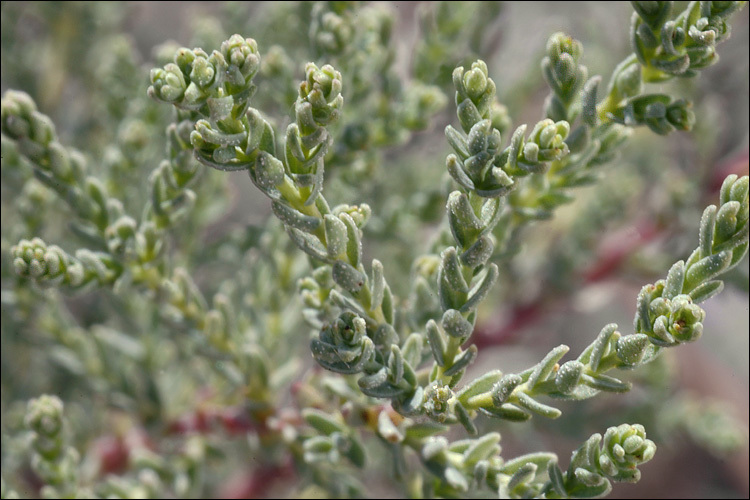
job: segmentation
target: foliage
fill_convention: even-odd
[[[557,419],[575,402],[631,391],[634,383],[663,398],[672,375],[661,369],[672,348],[707,337],[705,302],[724,290],[723,276],[745,285],[750,217],[749,176],[723,171],[718,192],[700,217],[697,246],[665,247],[640,268],[655,280],[634,297],[633,331],[609,322],[591,341],[557,345],[526,368],[474,370],[479,355],[509,339],[485,333],[495,310],[540,313],[552,298],[581,293],[597,269],[592,254],[604,230],[627,222],[635,205],[659,211],[653,231],[675,236],[693,229],[689,221],[709,188],[709,169],[686,172],[672,166],[681,152],[667,149],[653,137],[689,132],[712,148],[709,107],[691,104],[689,81],[719,65],[717,45],[730,37],[730,17],[747,2],[690,2],[681,10],[671,2],[633,2],[629,55],[614,65],[607,87],[584,66],[583,43],[564,33],[551,34],[541,59],[541,74],[549,90],[539,122],[516,125],[493,78],[494,20],[503,8],[482,2],[420,4],[421,35],[407,64],[400,55],[394,6],[354,2],[270,3],[261,6],[225,5],[196,24],[193,50],[167,41],[142,65],[134,40],[119,31],[132,5],[94,3],[3,5],[3,85],[25,90],[6,90],[2,99],[3,498],[38,492],[46,497],[267,496],[293,477],[283,495],[358,497],[383,473],[395,478],[393,494],[416,497],[587,498],[606,496],[617,482],[637,482],[657,448],[639,420],[679,422],[700,446],[722,454],[744,446],[746,436],[730,411],[679,398],[689,424],[648,404],[635,405],[633,417],[606,398],[603,414],[616,419],[582,441],[565,466],[552,451],[528,451],[513,458],[502,456],[498,429],[509,422]],[[52,30],[48,37],[23,32],[35,24]],[[443,138],[430,137],[438,124],[448,121]],[[245,170],[254,186],[238,185]],[[725,428],[711,427],[718,413]],[[513,335],[524,325],[509,322]]]

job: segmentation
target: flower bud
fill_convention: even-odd
[[[227,63],[238,68],[240,72],[246,81],[253,77],[257,72],[260,66],[260,55],[259,57],[257,42],[251,38],[244,39],[241,35],[235,34],[222,43],[220,51]]]

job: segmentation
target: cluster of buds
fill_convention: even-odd
[[[312,340],[311,347],[313,355],[317,362],[326,369],[340,373],[352,374],[361,372],[374,353],[375,349],[372,341],[367,335],[365,321],[354,313],[344,312],[331,324],[322,329],[318,338]]]
[[[252,79],[260,68],[260,58],[255,40],[235,34],[223,43],[219,51],[215,51],[210,55],[198,48],[192,50],[185,48],[179,49],[175,55],[174,62],[152,70],[150,75],[151,85],[147,92],[152,98],[173,104],[181,109],[200,112],[207,115],[212,111],[224,115],[228,101],[230,110],[233,105],[240,105],[240,109],[235,109],[235,118],[244,112],[241,105],[247,102],[255,90]]]
[[[632,3],[636,12],[631,30],[631,38],[636,56],[644,67],[649,81],[658,81],[668,79],[674,76],[696,76],[698,70],[714,64],[718,59],[716,44],[726,39],[731,31],[727,21],[728,17],[743,6],[745,2],[694,2],[677,18],[671,20],[673,2],[651,2],[640,1]]]
[[[488,77],[487,66],[483,61],[476,61],[468,72],[461,66],[454,71],[453,78],[456,89],[457,114],[465,136],[449,125],[446,129],[446,136],[455,153],[448,156],[446,162],[448,170],[455,181],[465,189],[483,197],[495,198],[507,194],[514,186],[514,178],[544,171],[550,161],[559,160],[570,152],[565,140],[570,132],[570,125],[565,121],[541,120],[526,138],[526,125],[522,125],[516,129],[507,147],[502,149],[500,131],[493,126],[492,110],[497,108],[495,101],[495,83]]]
[[[557,121],[562,120],[572,121],[571,107],[579,100],[581,91],[587,80],[588,72],[586,66],[578,64],[583,54],[583,48],[580,42],[562,33],[554,33],[548,41],[546,51],[547,55],[542,61],[542,69],[544,77],[552,91],[545,103],[545,113],[547,117]]]
[[[666,135],[676,130],[690,131],[695,121],[695,116],[691,108],[691,103],[683,99],[676,99],[664,94],[647,94],[628,99],[624,105],[612,111],[608,116],[616,122],[630,127],[645,125],[657,134]]]
[[[640,425],[623,424],[608,429],[603,437],[598,433],[591,436],[573,455],[567,472],[564,476],[556,466],[548,468],[550,477],[550,488],[562,498],[588,498],[604,496],[612,490],[611,481],[626,482],[637,482],[640,478],[640,471],[637,467],[653,458],[656,450],[654,442],[646,438],[645,429]]]
[[[64,426],[62,401],[56,396],[44,395],[29,402],[25,420],[26,427],[33,433],[32,446],[35,452],[31,462],[34,470],[46,484],[42,492],[47,498],[64,497],[73,497],[77,492],[77,476],[80,457],[77,451],[73,448],[68,446]]]
[[[366,455],[364,447],[351,426],[343,422],[340,417],[329,415],[316,409],[308,408],[302,411],[302,416],[307,423],[320,434],[304,440],[303,448],[305,461],[312,464],[322,461],[336,464],[342,456],[346,458],[355,465],[360,468],[364,466],[366,461]]]
[[[86,249],[78,249],[75,258],[56,245],[48,245],[38,237],[31,240],[22,240],[11,249],[15,271],[20,276],[32,278],[38,283],[44,286],[55,286],[64,285],[77,288],[94,281],[104,284],[113,282],[119,273],[113,260],[106,254],[92,252]]]

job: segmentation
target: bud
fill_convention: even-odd
[[[251,78],[257,73],[260,66],[260,55],[259,57],[257,42],[251,38],[244,39],[241,35],[235,34],[221,44],[220,52],[228,64],[237,68],[247,82]]]
[[[616,351],[619,358],[627,365],[634,366],[641,362],[646,352],[646,350],[650,344],[648,336],[644,334],[634,334],[621,337],[616,341]]]
[[[163,68],[156,68],[151,70],[150,77],[151,85],[148,90],[149,96],[156,99],[171,103],[177,102],[183,96],[187,86],[184,76],[176,64],[170,63]]]

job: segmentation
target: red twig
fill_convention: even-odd
[[[604,280],[614,275],[630,255],[647,243],[662,234],[664,228],[649,219],[642,219],[626,229],[615,233],[600,245],[598,258],[587,268],[581,271],[579,275],[584,282],[589,284]],[[520,304],[512,309],[507,320],[501,323],[500,326],[484,324],[477,325],[473,339],[478,348],[489,346],[507,344],[511,342],[526,328],[539,321],[558,306],[565,299],[553,297],[554,290],[547,290],[528,303]]]
[[[260,423],[254,421],[246,408],[229,407],[227,408],[198,408],[193,413],[187,414],[170,423],[167,427],[167,434],[209,433],[219,429],[231,435],[244,434],[249,432],[262,433],[266,432],[265,420]]]
[[[713,193],[718,192],[725,178],[730,174],[743,175],[748,175],[750,163],[750,152],[746,149],[738,154],[719,163],[713,170],[714,173],[711,180],[710,188]]]
[[[610,278],[632,254],[649,242],[663,234],[666,228],[651,219],[643,218],[628,228],[615,233],[600,245],[596,261],[578,274],[585,283],[590,284]],[[562,299],[552,297],[552,291],[548,290],[537,297],[531,302],[518,305],[510,311],[508,319],[504,321],[494,321],[477,325],[473,339],[478,348],[509,343],[516,338],[519,333],[547,315]],[[713,195],[718,192],[725,178],[730,174],[747,175],[750,157],[747,149],[739,154],[717,164],[707,190]]]
[[[629,256],[660,235],[666,228],[650,219],[643,218],[631,226],[615,233],[611,237],[606,239],[600,247],[597,260],[590,266],[581,272],[584,282],[589,284],[601,281],[611,276],[619,269]]]
[[[267,497],[273,487],[279,485],[282,481],[292,484],[296,483],[295,477],[296,475],[294,465],[290,457],[280,464],[265,465],[255,468],[230,480],[219,492],[219,498],[231,498],[235,499],[244,498],[263,498]]]

